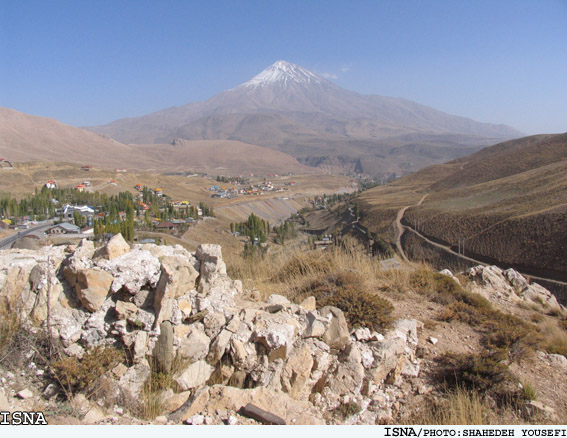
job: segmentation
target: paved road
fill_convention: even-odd
[[[12,243],[19,239],[24,237],[28,234],[34,232],[40,231],[44,231],[51,227],[53,223],[44,224],[25,230],[21,230],[19,233],[1,240],[0,241],[0,249],[8,249],[11,247]]]

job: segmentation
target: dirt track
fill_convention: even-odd
[[[487,265],[487,263],[481,261],[455,252],[449,245],[444,245],[431,240],[414,229],[401,223],[406,210],[412,206],[407,206],[399,210],[396,221],[396,223],[398,230],[398,234],[396,242],[397,249],[404,260],[409,261],[404,251],[401,241],[402,234],[407,230],[408,230],[415,234],[420,238],[430,244],[464,260],[470,261],[479,265]],[[523,275],[535,280],[540,280],[563,286],[567,286],[567,282],[563,282],[543,277],[535,276],[531,274],[520,273]],[[420,205],[428,195],[426,193],[416,205]]]
[[[404,251],[403,246],[401,242],[401,238],[404,232],[408,227],[404,226],[401,222],[405,213],[407,209],[412,206],[406,206],[399,210],[397,215],[396,222],[398,233],[396,241],[396,246],[401,256],[404,261],[409,261]],[[422,197],[418,203],[413,205],[416,206],[421,205],[421,204],[428,195],[428,193]]]

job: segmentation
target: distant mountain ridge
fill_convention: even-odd
[[[245,83],[216,95],[205,101],[166,109],[140,117],[117,120],[106,125],[86,128],[95,132],[108,135],[124,143],[169,143],[175,138],[194,140],[229,139],[264,146],[291,154],[303,162],[310,163],[317,159],[329,162],[343,161],[345,168],[360,160],[366,173],[408,172],[439,161],[421,160],[419,155],[412,160],[398,154],[398,147],[417,143],[432,149],[440,146],[445,152],[450,146],[451,154],[437,153],[442,161],[471,153],[470,147],[480,147],[523,135],[509,126],[477,122],[467,118],[451,115],[405,99],[379,96],[366,96],[345,89],[299,66],[283,61],[278,61]]]

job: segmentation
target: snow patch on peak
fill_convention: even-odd
[[[248,81],[241,85],[243,87],[254,87],[278,84],[278,85],[289,86],[295,83],[297,84],[314,83],[318,84],[324,81],[323,79],[315,74],[297,65],[289,63],[283,60],[279,60]]]

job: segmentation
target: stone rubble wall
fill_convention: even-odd
[[[9,250],[0,252],[0,302],[11,311],[18,312],[34,327],[46,326],[49,306],[51,333],[59,341],[67,355],[81,358],[87,349],[100,345],[111,345],[129,349],[132,366],[120,365],[103,377],[114,381],[117,388],[140,400],[143,386],[153,366],[172,374],[182,393],[164,392],[163,401],[170,411],[168,421],[174,423],[208,421],[214,424],[232,418],[242,406],[251,403],[284,419],[287,424],[324,424],[340,420],[332,413],[343,404],[354,403],[361,409],[345,421],[352,424],[376,424],[390,421],[407,393],[414,390],[411,381],[420,373],[420,361],[416,355],[420,322],[409,319],[397,320],[390,331],[377,333],[365,328],[350,330],[342,311],[334,307],[317,308],[313,296],[298,305],[279,295],[272,295],[264,302],[247,300],[240,281],[228,278],[220,245],[200,245],[194,254],[179,246],[135,245],[131,248],[118,234],[105,246],[96,250],[91,242],[84,240],[77,246],[43,248],[39,251]],[[173,369],[174,362],[184,364]]]

